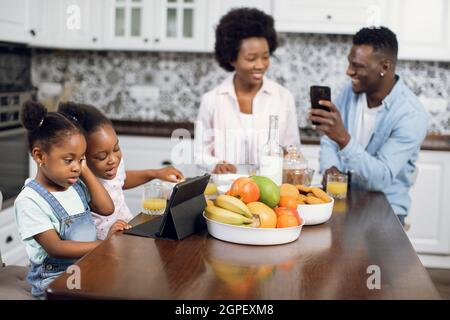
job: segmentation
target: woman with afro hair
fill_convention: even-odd
[[[221,67],[232,74],[220,85],[203,95],[196,124],[195,147],[196,163],[215,173],[236,173],[239,165],[259,164],[259,150],[267,142],[269,130],[269,115],[278,115],[279,139],[279,144],[283,146],[300,143],[299,130],[294,99],[291,93],[285,88],[264,76],[270,64],[270,58],[277,47],[277,37],[272,17],[259,10],[250,8],[238,8],[230,11],[222,17],[216,29],[215,58]]]

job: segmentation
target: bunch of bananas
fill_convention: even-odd
[[[254,222],[252,214],[247,206],[239,199],[232,196],[226,195],[221,195],[216,198],[214,205],[208,205],[205,209],[205,213],[206,217],[212,220],[223,223],[235,225],[248,225]]]

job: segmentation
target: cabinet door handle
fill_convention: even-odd
[[[97,37],[93,37],[92,40],[93,42],[97,42]]]
[[[161,40],[159,38],[155,38],[154,42],[155,41],[157,43]]]
[[[326,17],[327,20],[332,20],[332,18],[333,18],[331,14],[328,14]]]
[[[34,29],[32,29],[28,31],[30,32],[30,33],[33,37],[36,36],[36,33]]]
[[[148,38],[144,38],[143,40],[146,44],[148,42]]]
[[[165,166],[168,165],[172,165],[172,162],[168,160],[163,160],[165,161],[162,161],[161,165]]]
[[[12,242],[13,241],[13,237],[12,236],[8,236],[6,239],[6,243],[8,244]]]

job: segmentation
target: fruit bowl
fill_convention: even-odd
[[[240,244],[257,245],[274,245],[292,242],[299,238],[304,222],[300,226],[285,228],[258,228],[239,226],[217,222],[206,217],[205,212],[203,215],[206,221],[208,231],[211,236],[221,240]]]
[[[334,199],[330,197],[331,198],[331,202],[320,204],[299,204],[297,207],[298,212],[305,222],[303,223],[306,225],[315,225],[323,223],[329,220],[332,214],[333,210],[334,203]]]

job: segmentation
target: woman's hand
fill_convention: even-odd
[[[117,220],[110,228],[110,229],[107,235],[107,238],[111,237],[115,232],[126,230],[131,228],[131,225],[130,225],[126,222],[122,220]]]
[[[159,169],[155,170],[154,175],[155,178],[171,182],[179,182],[179,181],[184,179],[184,177],[182,173],[178,170],[172,166],[168,166],[170,167],[166,167]]]
[[[237,171],[237,169],[235,165],[223,161],[223,162],[217,164],[214,169],[212,173],[217,174],[232,173],[236,173]]]

